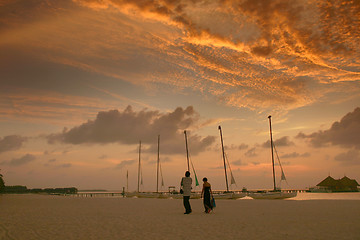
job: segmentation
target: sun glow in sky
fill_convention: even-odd
[[[80,189],[121,189],[126,186],[126,173],[129,172],[129,191],[137,188],[138,147],[140,139],[143,145],[142,152],[143,190],[156,190],[157,138],[160,134],[160,158],[165,186],[177,186],[186,169],[184,130],[188,130],[190,155],[199,179],[206,176],[215,189],[225,189],[225,184],[218,124],[222,126],[225,148],[237,185],[231,189],[272,188],[272,183],[268,115],[272,115],[274,141],[289,184],[282,183],[282,188],[304,188],[315,185],[330,174],[335,178],[348,177],[360,180],[360,2],[353,0],[318,1],[250,0],[54,0],[2,0],[0,7],[0,166],[6,185],[25,185],[29,187],[61,187],[74,186]]]

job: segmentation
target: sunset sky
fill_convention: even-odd
[[[225,189],[225,182],[218,124],[222,127],[225,149],[236,183],[230,189],[261,189],[272,188],[272,178],[268,115],[272,116],[273,138],[288,181],[281,184],[282,188],[303,188],[314,186],[329,175],[335,178],[346,176],[360,181],[360,0],[292,0],[97,0],[1,0],[0,5],[0,170],[6,185],[25,185],[29,188],[62,187],[76,187],[80,189],[101,189],[118,190],[126,186],[126,174],[129,174],[129,192],[137,189],[138,150],[141,139],[143,182],[140,190],[155,191],[156,181],[157,139],[160,134],[160,159],[164,182],[163,191],[169,186],[177,186],[187,167],[184,134],[187,129],[190,155],[199,180],[206,176],[214,189]],[[281,176],[277,168],[277,183]]]

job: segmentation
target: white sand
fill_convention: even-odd
[[[149,199],[117,198],[113,197],[105,198],[91,198],[33,195],[2,195],[0,199],[0,239],[24,239],[28,240],[35,239],[166,239],[277,239],[360,239],[360,200],[322,200],[300,201],[268,200],[217,200],[217,207],[212,214],[203,214],[202,199],[191,200],[193,211],[190,215],[185,215],[181,199]]]

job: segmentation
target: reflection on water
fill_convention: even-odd
[[[286,200],[360,200],[360,192],[342,193],[317,193],[299,192],[297,196],[293,198]]]

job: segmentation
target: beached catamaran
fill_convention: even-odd
[[[164,186],[162,171],[160,161],[160,135],[158,135],[158,139],[157,156],[157,160],[156,179],[156,192],[140,192],[140,183],[142,186],[142,178],[141,159],[141,142],[140,140],[139,151],[139,156],[138,175],[138,189],[136,195],[137,197],[142,198],[166,198],[170,197],[169,194],[163,193],[164,192],[159,192],[159,173],[161,177],[161,185]]]
[[[125,194],[127,198],[128,197],[139,197],[140,193],[140,184],[142,185],[143,183],[141,167],[141,141],[139,141],[138,159],[138,172],[137,191],[135,192],[128,192]],[[128,172],[127,174],[127,179],[128,177]]]
[[[187,171],[191,172],[190,171],[190,162],[194,174],[195,182],[195,187],[198,186],[199,186],[199,184],[196,173],[193,163],[189,155],[189,150],[188,145],[187,134],[186,130],[184,130],[185,142],[186,151],[187,167]],[[200,193],[194,192],[193,191],[190,198],[195,199],[200,198]]]
[[[271,116],[268,116],[270,129],[270,141],[271,147],[272,163],[273,183],[274,187],[272,191],[265,191],[251,192],[250,191],[249,196],[255,199],[283,199],[295,197],[297,196],[297,192],[295,191],[291,191],[285,192],[280,190],[282,189],[276,187],[276,181],[274,163],[274,148],[276,152],[276,150],[273,141],[272,135]],[[281,180],[286,180],[284,172],[279,158],[277,154],[277,156],[281,170],[282,176],[281,175]]]
[[[157,169],[156,186],[156,193],[157,197],[162,198],[168,198],[169,196],[170,195],[163,192],[159,192],[159,173],[161,177],[161,185],[163,188],[164,184],[164,183],[162,171],[160,160],[160,135],[158,135],[158,140],[157,157]]]
[[[221,193],[214,194],[215,199],[216,198],[233,199],[241,198],[246,196],[246,193],[236,193],[232,191],[229,190],[228,178],[227,173],[227,166],[228,166],[230,173],[230,185],[235,184],[236,186],[236,183],[231,170],[230,164],[225,153],[224,148],[222,132],[221,126],[218,126],[218,128],[220,132],[221,145],[222,149],[222,153],[224,169],[225,176],[226,190],[225,192]]]

